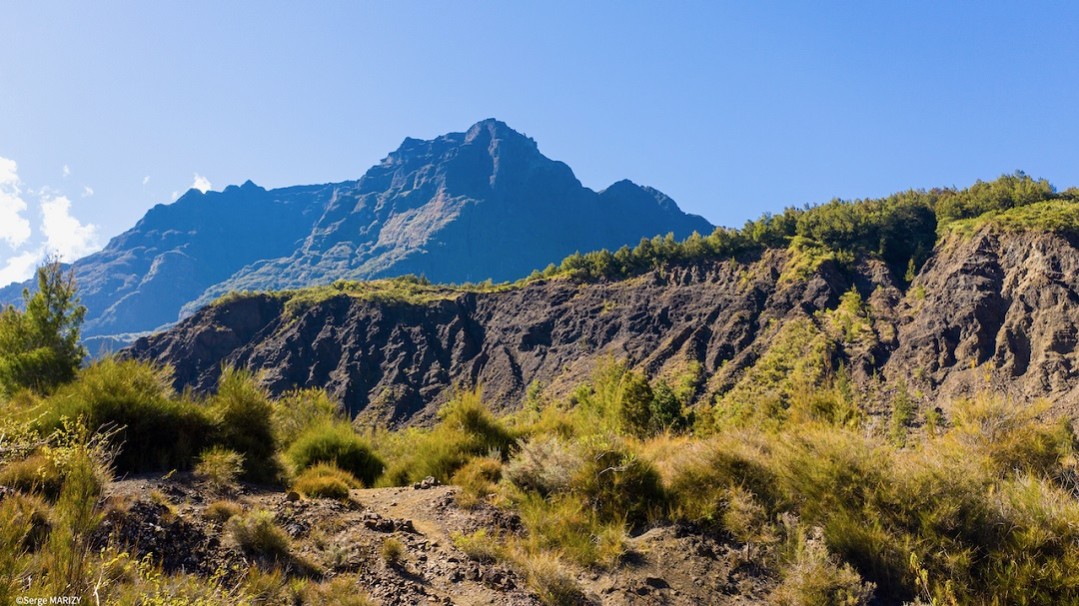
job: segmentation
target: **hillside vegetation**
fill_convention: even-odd
[[[806,259],[806,270],[826,259],[852,262],[857,257],[868,255],[884,260],[897,276],[905,276],[907,283],[928,257],[940,236],[954,231],[970,233],[987,224],[1014,230],[1025,229],[1076,232],[1079,189],[1071,188],[1061,193],[1045,180],[1035,180],[1020,171],[989,182],[980,181],[965,189],[946,188],[911,190],[880,199],[834,200],[821,205],[787,209],[780,214],[766,214],[738,229],[720,227],[707,237],[697,234],[679,242],[671,235],[642,240],[636,247],[575,254],[532,275],[532,279],[562,277],[579,280],[624,279],[668,264],[735,257],[750,251],[787,247]]]
[[[790,278],[804,277],[826,259],[851,264],[858,258],[871,257],[882,260],[908,284],[942,237],[952,233],[967,235],[988,227],[1014,231],[1028,230],[1079,233],[1079,189],[1072,187],[1060,193],[1045,179],[1035,179],[1020,171],[988,182],[980,181],[965,189],[937,188],[929,190],[910,190],[879,199],[833,200],[828,203],[800,208],[790,207],[777,214],[767,213],[739,228],[718,227],[709,235],[694,234],[680,241],[671,234],[642,239],[635,247],[575,253],[514,283],[491,284],[432,285],[425,277],[407,276],[390,279],[363,281],[338,280],[331,285],[272,292],[289,301],[291,311],[341,294],[367,300],[398,301],[422,304],[451,298],[463,292],[492,292],[517,287],[539,279],[566,278],[578,281],[622,280],[670,265],[731,258],[765,249],[788,248],[802,261]],[[218,304],[263,291],[230,292],[214,302]]]
[[[225,369],[213,394],[176,393],[170,386],[169,369],[110,357],[79,367],[83,352],[68,347],[80,317],[73,284],[53,265],[39,272],[41,289],[28,298],[27,312],[8,309],[0,318],[0,368],[31,369],[0,375],[4,404],[0,412],[0,601],[24,595],[76,595],[106,603],[367,603],[357,573],[300,557],[278,516],[221,502],[212,506],[221,542],[243,554],[246,565],[195,570],[170,566],[106,526],[122,506],[103,497],[113,478],[136,472],[192,474],[216,495],[256,483],[269,490],[294,492],[298,503],[347,503],[358,487],[410,485],[427,479],[455,485],[458,508],[490,508],[519,516],[521,527],[458,533],[453,543],[472,559],[506,566],[527,580],[532,596],[551,605],[592,601],[581,582],[585,575],[619,575],[643,555],[632,552],[632,538],[652,528],[672,528],[724,544],[739,569],[752,569],[766,601],[784,605],[917,603],[946,605],[1079,604],[1079,512],[1076,437],[1071,419],[1046,419],[1045,404],[1017,404],[988,390],[946,403],[920,404],[904,383],[877,385],[891,403],[884,411],[851,383],[849,371],[828,354],[836,343],[857,343],[867,329],[863,302],[854,291],[817,319],[778,326],[772,348],[724,392],[702,403],[698,397],[710,379],[697,359],[650,376],[608,357],[569,395],[552,395],[536,383],[520,402],[490,402],[480,389],[458,389],[431,427],[392,431],[354,425],[324,391],[309,388],[271,397],[246,370]],[[833,203],[763,218],[741,230],[723,230],[679,243],[661,238],[624,251],[574,256],[545,276],[584,279],[626,278],[648,265],[707,255],[724,257],[752,247],[792,246],[810,257],[874,254],[896,268],[918,267],[940,235],[992,223],[1003,229],[1072,229],[1066,206],[1076,203],[1073,190],[1059,195],[1046,183],[1015,175],[960,191],[907,192],[884,200]],[[365,286],[344,284],[290,298],[301,306],[308,297],[346,295],[437,300],[443,288],[408,280]],[[388,538],[380,549],[387,569],[404,566],[408,547]]]

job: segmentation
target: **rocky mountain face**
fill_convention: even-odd
[[[657,377],[699,361],[706,380],[698,396],[704,401],[731,388],[784,339],[783,331],[798,319],[830,337],[834,361],[850,368],[854,381],[869,393],[882,380],[909,385],[911,393],[945,400],[981,389],[1001,389],[1022,400],[1047,396],[1057,412],[1073,411],[1079,401],[1076,337],[1079,320],[1079,245],[1074,237],[1050,233],[1001,233],[987,229],[970,237],[950,236],[942,241],[909,287],[902,285],[882,262],[865,259],[848,268],[826,261],[807,275],[792,275],[795,254],[780,248],[729,260],[676,265],[625,281],[579,284],[560,279],[533,282],[501,292],[464,292],[427,303],[336,295],[307,306],[287,308],[285,297],[255,294],[203,309],[169,331],[138,340],[124,355],[174,366],[176,386],[212,390],[223,363],[256,369],[269,389],[277,394],[294,387],[324,386],[354,414],[382,423],[399,424],[427,420],[456,386],[482,385],[488,400],[496,406],[518,406],[533,383],[552,393],[564,393],[586,378],[602,359],[614,357]],[[850,290],[860,292],[866,329],[853,338],[834,333],[832,316]]]
[[[88,313],[83,335],[93,338],[149,331],[174,322],[228,291],[291,288],[329,283],[338,279],[364,279],[413,273],[441,282],[515,280],[575,252],[637,244],[641,238],[672,232],[679,237],[713,230],[705,219],[683,213],[671,199],[656,190],[622,181],[598,193],[581,185],[567,165],[542,156],[535,142],[496,120],[485,120],[463,133],[450,133],[430,141],[409,139],[357,181],[266,190],[249,182],[217,192],[190,191],[172,204],[155,206],[134,228],[110,241],[106,248],[73,264]],[[17,302],[24,284],[0,288],[0,303]]]

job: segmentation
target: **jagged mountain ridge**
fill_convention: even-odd
[[[463,133],[451,133],[429,141],[406,139],[399,148],[356,181],[268,190],[249,182],[217,192],[190,191],[172,204],[153,207],[134,228],[110,241],[104,250],[72,263],[88,313],[83,335],[89,338],[150,331],[188,315],[227,291],[290,288],[329,283],[337,279],[365,279],[414,273],[441,282],[514,280],[574,252],[636,244],[641,238],[671,232],[680,237],[713,229],[705,219],[683,213],[671,199],[656,190],[621,181],[598,193],[583,186],[566,164],[543,157],[534,141],[494,119],[482,121]],[[0,289],[0,302],[17,302],[24,283]]]
[[[211,391],[223,363],[249,367],[262,373],[263,383],[276,394],[295,387],[325,387],[353,413],[393,425],[428,420],[458,385],[481,385],[495,406],[515,406],[533,383],[563,394],[585,379],[604,357],[620,358],[654,376],[692,360],[700,362],[707,380],[701,399],[726,391],[776,344],[783,329],[799,318],[821,326],[852,287],[864,296],[873,338],[836,344],[838,357],[852,369],[855,381],[864,385],[876,376],[910,385],[911,392],[940,402],[981,389],[999,389],[1018,399],[1049,398],[1056,412],[1074,414],[1079,400],[1079,369],[1075,336],[1079,327],[1079,244],[1073,235],[1033,231],[1014,233],[986,229],[971,237],[953,235],[942,240],[910,286],[905,289],[882,261],[864,257],[849,271],[828,260],[803,279],[788,279],[792,252],[776,248],[730,260],[677,264],[629,280],[581,284],[559,279],[535,282],[503,292],[463,293],[429,302],[366,300],[342,294],[287,312],[286,298],[269,294],[244,297],[206,309],[167,332],[141,339],[124,355],[174,366],[176,386]]]

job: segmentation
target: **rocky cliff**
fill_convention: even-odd
[[[337,294],[306,305],[289,305],[289,296],[266,294],[239,297],[205,309],[166,332],[139,340],[124,355],[173,365],[177,386],[211,391],[223,363],[254,368],[274,393],[300,386],[325,386],[354,413],[393,424],[428,419],[456,385],[483,385],[490,402],[507,407],[519,405],[530,385],[542,385],[548,393],[563,393],[588,376],[602,357],[620,358],[654,376],[676,371],[691,361],[700,362],[705,380],[698,397],[708,401],[730,390],[774,350],[776,356],[802,356],[783,332],[798,319],[828,339],[833,368],[846,367],[868,394],[872,382],[909,385],[912,393],[940,401],[981,389],[1001,389],[1022,400],[1047,396],[1057,412],[1071,414],[1079,401],[1079,371],[1076,367],[1076,327],[1079,322],[1079,251],[1075,237],[1044,232],[1007,233],[987,228],[973,235],[945,237],[910,285],[904,288],[883,263],[866,258],[846,267],[826,260],[807,274],[794,273],[794,253],[779,248],[728,260],[677,264],[629,280],[582,284],[560,279],[537,281],[497,292],[446,291],[425,301]],[[834,327],[842,298],[853,289],[860,294],[857,314],[864,326],[855,336]]]

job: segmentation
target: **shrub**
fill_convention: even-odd
[[[664,490],[658,473],[652,465],[621,445],[600,442],[589,445],[583,464],[572,477],[570,488],[571,492],[583,498],[602,521],[622,520],[634,527],[641,525],[651,517],[659,514],[665,502]]]
[[[92,538],[102,519],[99,504],[104,483],[103,472],[103,452],[84,442],[72,446],[65,452],[63,468],[64,482],[54,510],[54,525],[50,533],[42,556],[45,575],[51,588],[56,591],[65,590],[75,595],[81,595],[90,589],[92,572],[89,568]]]
[[[830,555],[818,530],[809,539],[800,525],[788,523],[788,556],[791,561],[784,571],[782,581],[769,597],[769,602],[778,606],[799,606],[812,604],[846,606],[867,606],[873,598],[874,588],[873,583],[864,583],[859,575],[847,564],[840,564]]]
[[[344,423],[325,423],[310,428],[302,433],[287,451],[287,457],[297,470],[301,471],[318,463],[330,463],[350,473],[367,486],[372,486],[385,467],[381,460],[374,454],[366,441],[354,432],[350,426]]]
[[[428,476],[433,477],[444,483],[451,481],[453,474],[471,459],[478,456],[489,456],[501,458],[507,455],[514,442],[514,435],[492,415],[483,403],[481,390],[457,391],[452,400],[439,411],[439,423],[430,431],[409,433],[405,450],[387,473],[388,479],[395,483],[416,482]]]
[[[331,604],[341,606],[371,606],[375,604],[361,589],[356,579],[348,579],[338,576],[327,582],[306,585],[300,593],[302,604]]]
[[[403,544],[397,539],[391,537],[385,539],[382,543],[380,550],[380,554],[384,562],[391,567],[396,567],[402,564],[405,552]]]
[[[348,498],[350,489],[363,487],[361,483],[350,473],[341,469],[330,463],[318,463],[303,471],[293,483],[292,488],[300,494],[310,497],[336,499],[340,500]]]
[[[892,438],[900,445],[904,444],[906,440],[909,425],[913,421],[915,413],[915,405],[908,392],[905,384],[900,384],[897,388],[894,396],[892,400],[891,431]]]
[[[528,552],[534,554],[550,551],[556,551],[568,559],[584,566],[610,567],[616,564],[626,551],[626,525],[621,518],[603,519],[582,499],[569,494],[546,499],[533,495],[529,495],[520,503],[520,515],[527,532],[525,543]]]
[[[226,367],[219,378],[217,393],[209,400],[209,409],[215,423],[218,444],[244,455],[244,475],[247,480],[258,482],[270,482],[275,480],[280,472],[275,459],[276,445],[271,419],[272,407],[265,391],[256,384],[254,376],[249,372]]]
[[[45,414],[38,422],[44,433],[59,428],[64,417],[71,419],[81,418],[90,429],[119,429],[113,441],[120,447],[115,463],[120,472],[132,472],[190,468],[195,455],[206,444],[212,425],[205,411],[193,403],[177,399],[170,385],[171,381],[167,370],[130,360],[122,361],[111,357],[99,360],[82,370],[75,381],[61,387],[46,400]]]
[[[571,479],[583,464],[583,459],[562,441],[556,438],[538,438],[527,442],[520,442],[517,452],[507,465],[503,473],[509,481],[523,489],[537,492],[544,496],[567,490]]]
[[[36,551],[45,543],[52,525],[52,513],[48,504],[38,496],[26,494],[7,495],[0,503],[0,525],[14,532],[10,535],[5,532],[4,536],[15,538],[10,545],[5,543],[2,546],[13,554],[21,549],[31,553]]]
[[[287,534],[275,523],[273,513],[263,510],[256,510],[244,515],[235,516],[229,519],[226,525],[226,529],[242,550],[249,555],[280,561],[288,557],[290,546],[290,542]]]
[[[0,485],[16,489],[28,494],[40,494],[51,500],[55,500],[60,494],[63,483],[63,478],[60,470],[53,459],[41,453],[36,453],[26,458],[12,461],[0,468]]]
[[[199,460],[195,467],[195,475],[218,489],[230,489],[234,487],[237,479],[243,470],[244,456],[234,451],[216,446],[205,451],[200,455]]]
[[[576,606],[587,603],[585,596],[575,578],[562,564],[556,556],[544,553],[531,555],[524,563],[529,585],[544,604],[551,606]]]
[[[463,507],[473,507],[496,490],[496,484],[500,481],[502,472],[502,464],[500,460],[487,457],[479,457],[472,460],[456,472],[452,479],[452,483],[460,487],[461,491],[457,495],[457,503]]]
[[[480,529],[470,534],[454,533],[451,537],[454,546],[461,550],[469,558],[476,561],[486,563],[493,563],[503,557],[505,548],[501,538],[487,533],[486,529]]]
[[[686,419],[683,413],[683,400],[671,385],[664,380],[660,380],[653,391],[653,396],[650,404],[649,427],[649,434],[653,435],[665,431],[682,429],[686,424]]]
[[[241,514],[243,510],[242,506],[238,503],[231,501],[216,501],[207,506],[203,514],[206,519],[219,524],[224,524],[230,519]]]
[[[301,389],[287,392],[272,403],[273,413],[272,418],[275,435],[279,445],[287,448],[308,428],[342,420],[341,408],[330,399],[329,395],[322,389]]]

